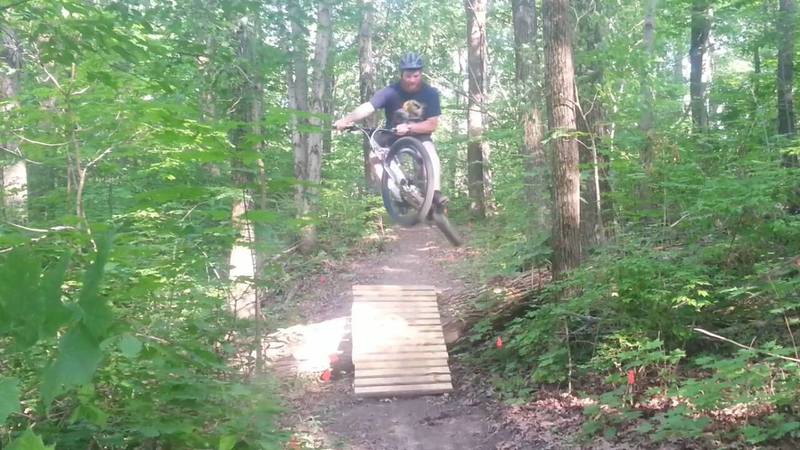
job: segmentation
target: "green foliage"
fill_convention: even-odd
[[[56,446],[45,446],[41,438],[35,434],[32,430],[28,429],[8,445],[8,450],[54,450]]]
[[[5,422],[6,419],[10,414],[19,412],[20,407],[19,402],[20,395],[19,388],[19,380],[12,377],[2,377],[0,380],[0,422]]]

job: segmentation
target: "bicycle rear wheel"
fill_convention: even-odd
[[[415,225],[424,219],[431,207],[434,194],[432,162],[426,148],[418,139],[411,137],[404,137],[399,139],[391,146],[384,162],[384,168],[381,186],[382,197],[384,205],[392,220],[401,225],[409,227]]]

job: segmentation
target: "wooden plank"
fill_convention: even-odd
[[[380,386],[395,385],[423,384],[451,382],[451,377],[449,373],[446,374],[419,375],[405,376],[399,376],[368,378],[356,378],[354,382],[354,387]]]
[[[438,312],[425,312],[403,311],[391,311],[389,312],[385,312],[381,314],[381,318],[386,319],[413,321],[421,319],[432,319],[441,324],[439,320],[440,316]],[[353,311],[353,318],[368,321],[376,321],[376,314],[370,314],[369,312],[361,311]]]
[[[426,295],[418,294],[396,293],[388,294],[374,293],[366,294],[354,293],[353,298],[354,302],[372,301],[376,302],[391,301],[438,301],[437,296],[430,294],[424,294]]]
[[[388,338],[385,340],[375,341],[370,344],[364,343],[354,347],[352,352],[354,355],[375,354],[383,354],[392,352],[407,353],[413,353],[437,351],[447,350],[443,339],[439,338],[424,338],[414,339]]]
[[[374,324],[369,324],[357,323],[351,326],[351,330],[363,330],[376,331],[374,330],[388,327],[408,333],[430,333],[437,332],[444,333],[441,324],[432,322],[428,324],[412,324],[390,321],[382,321],[378,318]]]
[[[435,327],[440,330],[442,329],[442,323],[435,319],[419,319],[397,320],[386,320],[376,319],[372,325],[373,330],[383,327],[401,327],[416,328]],[[356,322],[352,322],[356,325],[350,325],[351,328],[356,327],[368,328],[368,326]]]
[[[419,351],[421,352],[405,353],[367,353],[359,354],[353,353],[352,358],[357,369],[358,363],[363,362],[394,361],[407,361],[411,363],[416,360],[426,360],[438,358],[439,359],[448,360],[449,356],[446,351]]]
[[[435,293],[436,291],[435,287],[428,285],[353,285],[352,289],[355,292],[407,292],[411,291],[426,292],[431,292]]]
[[[384,369],[408,369],[413,368],[436,367],[442,366],[447,367],[448,362],[446,358],[432,358],[430,359],[407,359],[392,361],[371,361],[367,360],[359,362],[355,372],[359,373],[361,370]]]
[[[364,344],[359,347],[360,350],[371,349],[375,349],[371,352],[376,353],[384,352],[383,349],[406,348],[414,348],[422,346],[444,345],[444,339],[440,336],[427,337],[423,336],[413,337],[393,336],[391,337],[374,339],[371,344]]]
[[[374,318],[379,312],[381,316],[388,316],[404,314],[410,317],[407,318],[413,319],[415,313],[425,316],[428,315],[432,315],[436,318],[440,318],[439,311],[437,308],[421,308],[420,310],[416,310],[413,308],[396,308],[388,309],[362,308],[356,307],[355,304],[352,310],[352,314],[357,315],[369,315]],[[429,317],[421,317],[424,318],[431,318]]]
[[[408,367],[404,368],[400,371],[396,368],[382,368],[370,369],[360,368],[356,370],[355,374],[357,379],[360,379],[374,377],[388,377],[400,375],[405,376],[416,376],[449,374],[449,368],[446,363],[442,366],[441,364],[437,366],[419,367]]]
[[[401,303],[405,305],[430,305],[439,306],[437,301],[433,299],[410,299],[398,297],[397,298],[378,299],[373,298],[367,299],[353,299],[353,305],[360,305],[367,304],[376,306],[386,306],[386,304]]]
[[[424,384],[392,386],[360,387],[354,389],[356,396],[369,397],[381,396],[386,397],[392,396],[413,395],[440,394],[452,391],[452,383],[432,383],[430,384]]]
[[[360,300],[371,299],[394,298],[411,298],[417,300],[433,300],[437,299],[436,293],[432,291],[431,292],[415,291],[376,291],[372,292],[360,291],[353,291],[353,298],[356,298]]]
[[[429,301],[407,302],[400,300],[395,301],[386,301],[382,302],[366,301],[355,303],[352,305],[355,307],[365,307],[384,308],[388,308],[400,306],[403,307],[408,306],[419,307],[423,306],[434,307],[438,307],[438,303],[435,301]]]
[[[428,330],[422,331],[411,328],[401,328],[394,330],[388,330],[380,336],[374,336],[376,330],[372,327],[362,325],[358,325],[352,329],[352,333],[360,338],[372,338],[376,340],[380,340],[394,338],[407,339],[420,338],[427,339],[437,338],[445,339],[441,329],[435,330]]]
[[[406,313],[439,314],[439,311],[437,307],[424,306],[422,307],[415,307],[411,306],[401,307],[400,306],[388,308],[360,307],[353,306],[352,312],[355,314],[370,314],[374,316],[381,315],[391,315],[397,313],[401,314]]]
[[[359,303],[352,306],[353,310],[370,310],[381,311],[404,310],[419,310],[424,311],[429,310],[439,312],[438,305],[434,303],[393,303],[379,304],[369,303],[371,304],[363,303]]]
[[[399,345],[377,346],[371,349],[368,344],[354,345],[358,343],[354,343],[353,355],[386,353],[390,352],[397,353],[410,353],[447,351],[446,347],[444,343],[440,344],[406,345]],[[362,348],[366,348],[370,351],[358,351]]]

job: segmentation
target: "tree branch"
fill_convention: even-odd
[[[745,345],[724,337],[710,332],[700,328],[693,328],[693,330],[700,333],[719,340],[730,343],[737,346],[741,348],[760,353],[773,357],[792,362],[800,363],[800,359],[795,358],[787,357],[762,350]]]
[[[25,142],[31,143],[33,144],[51,147],[58,147],[66,145],[68,145],[68,143],[58,143],[54,144],[37,141],[30,139],[18,134],[14,133],[14,136]]]
[[[7,221],[4,221],[4,223],[16,228],[27,231],[41,233],[45,233],[61,231],[72,231],[76,230],[73,226],[57,226],[46,229],[31,228],[18,224]]]

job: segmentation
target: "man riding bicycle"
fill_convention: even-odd
[[[437,129],[439,117],[441,113],[439,92],[422,81],[423,60],[419,54],[409,52],[400,59],[399,69],[401,73],[399,81],[376,92],[371,99],[334,123],[334,127],[341,131],[352,126],[354,122],[364,119],[382,107],[386,117],[386,128],[395,130],[395,134],[390,141],[381,143],[382,146],[388,146],[399,137],[410,135],[420,140],[428,151],[433,167],[432,177],[434,190],[433,205],[441,213],[448,200],[440,191],[440,162],[431,138],[432,133]]]

